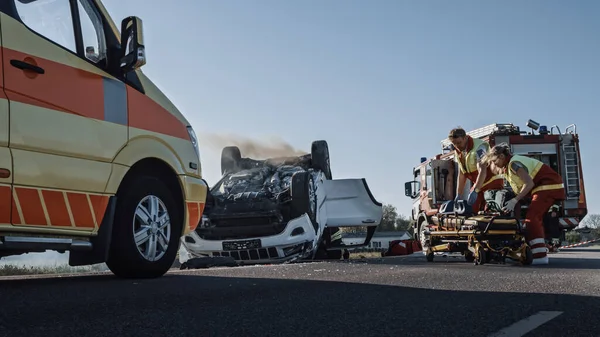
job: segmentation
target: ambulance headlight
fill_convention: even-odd
[[[187,130],[190,138],[190,140],[196,152],[198,158],[200,158],[199,151],[198,142],[197,137],[194,130],[191,126],[187,126]]]

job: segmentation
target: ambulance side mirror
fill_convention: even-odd
[[[405,196],[415,199],[419,194],[420,190],[420,182],[416,181],[410,181],[405,183]]]
[[[144,45],[142,20],[135,16],[129,16],[122,20],[121,27],[121,44],[120,67],[125,73],[136,70],[146,64],[145,47]]]

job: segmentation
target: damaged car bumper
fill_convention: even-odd
[[[241,264],[253,264],[278,263],[292,261],[310,256],[316,248],[318,236],[309,216],[305,214],[297,218],[291,219],[280,233],[268,236],[252,237],[240,239],[220,240],[211,240],[203,239],[198,233],[198,229],[183,237],[182,244],[189,258],[206,257],[231,257]]]

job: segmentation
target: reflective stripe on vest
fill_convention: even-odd
[[[512,188],[514,193],[519,193],[522,189],[525,183],[521,179],[516,173],[512,173],[511,166],[514,161],[517,161],[521,163],[526,167],[530,177],[533,180],[543,165],[543,163],[533,158],[528,157],[519,155],[513,155],[506,168],[506,178]],[[541,188],[543,186],[540,186],[535,189]],[[533,189],[530,193],[534,193]]]
[[[503,181],[504,177],[503,175],[495,175],[493,176],[487,180],[482,185],[482,187],[484,187],[489,184],[497,180],[502,179]]]
[[[464,157],[464,167],[462,162],[459,158],[458,154],[455,153],[455,160],[458,164],[460,170],[463,174],[477,172],[477,155],[476,150],[482,145],[484,145],[488,153],[490,149],[488,143],[479,139],[473,138],[473,146],[470,150]]]
[[[455,161],[458,163],[459,169],[463,174],[473,173],[478,171],[477,164],[477,151],[483,144],[485,148],[487,154],[490,150],[489,143],[479,139],[473,138],[473,146],[469,152],[464,156],[464,161],[466,165],[466,168],[464,167],[462,162],[460,161],[459,157],[455,152]],[[491,177],[486,177],[485,182],[481,186],[482,188],[499,179],[504,179],[504,175],[495,175]],[[472,182],[475,183],[475,181]]]
[[[564,188],[564,184],[560,183],[562,184],[558,184],[542,185],[537,187],[533,189],[532,190],[530,193],[533,194],[540,191],[565,189]]]

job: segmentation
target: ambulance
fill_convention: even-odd
[[[118,28],[100,0],[1,0],[0,5],[0,147],[0,257],[50,250],[69,253],[69,265],[75,266],[105,263],[114,274],[120,277],[137,278],[160,277],[168,271],[175,260],[182,236],[195,229],[203,212],[208,186],[202,178],[197,138],[188,121],[159,89],[139,70],[146,62],[142,20],[134,16],[124,18]]]
[[[484,140],[492,146],[502,143],[509,144],[513,153],[531,157],[544,162],[561,175],[565,187],[566,199],[551,207],[544,221],[547,239],[554,244],[564,239],[564,233],[577,227],[582,219],[588,214],[581,160],[580,141],[575,124],[568,125],[563,132],[557,124],[549,128],[529,119],[526,125],[531,131],[523,130],[513,123],[495,123],[467,132],[471,137]],[[415,222],[414,228],[418,238],[425,244],[422,234],[430,220],[444,202],[455,199],[458,170],[458,165],[454,160],[453,146],[447,138],[441,141],[442,152],[432,158],[422,157],[420,164],[413,168],[413,180],[405,182],[405,195],[413,200],[412,218]],[[468,180],[461,196],[465,197],[470,189],[470,181]],[[520,217],[524,219],[528,205],[522,205]],[[510,185],[505,181],[505,189],[511,190]],[[551,229],[556,226],[560,234]]]

